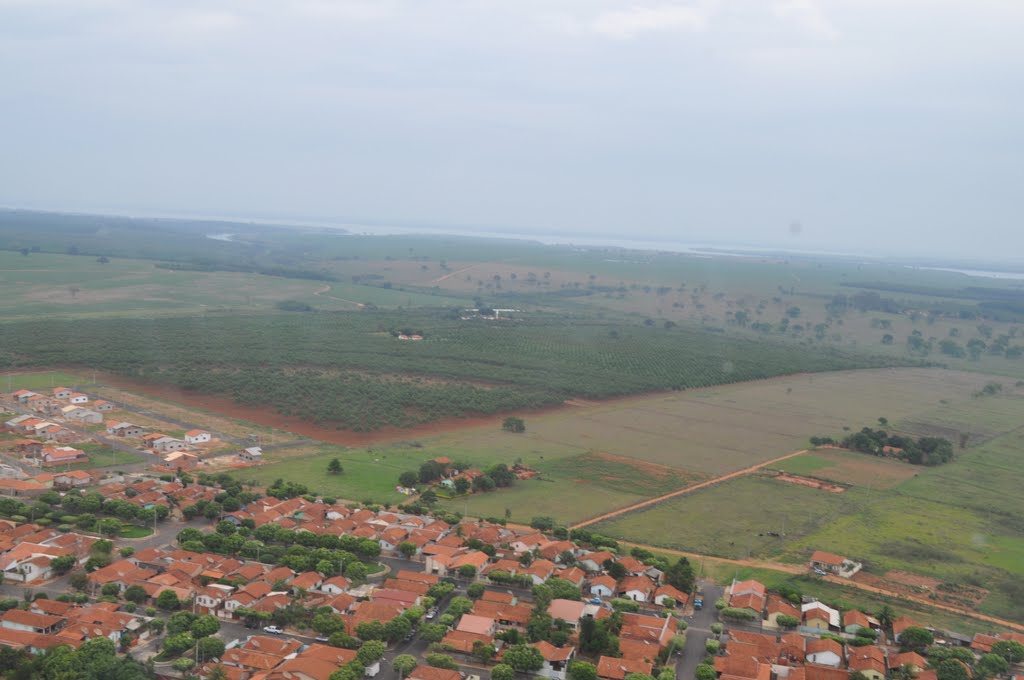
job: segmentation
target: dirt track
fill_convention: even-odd
[[[759,463],[753,466],[736,471],[653,498],[580,522],[570,527],[572,529],[577,529],[642,508],[647,507],[671,498],[683,495],[738,477],[750,474],[771,465],[808,452],[807,450],[799,450],[780,457]]]

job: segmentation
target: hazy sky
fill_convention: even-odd
[[[160,0],[0,0],[0,204],[32,207],[273,217],[339,217],[708,241],[745,241],[806,248],[907,248],[913,251],[1024,257],[1024,7],[1022,0],[537,0]]]

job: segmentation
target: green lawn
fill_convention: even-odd
[[[143,538],[153,534],[153,529],[148,527],[143,527],[130,524],[124,524],[120,533],[120,537],[130,539]]]
[[[90,443],[92,444],[79,444],[75,446],[88,454],[90,460],[88,462],[70,466],[71,469],[91,469],[98,468],[115,467],[119,465],[127,465],[138,462],[138,458],[124,452],[119,452],[102,444]]]
[[[89,378],[58,371],[42,371],[42,372],[8,373],[0,376],[0,389],[7,391],[13,391],[21,389],[26,389],[41,392],[49,392],[50,388],[62,386],[69,387],[90,382]]]

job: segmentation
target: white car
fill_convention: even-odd
[[[283,634],[284,631],[280,628],[272,625],[273,626],[268,626],[263,628],[264,632],[269,634],[278,635]]]

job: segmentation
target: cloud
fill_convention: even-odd
[[[826,17],[815,0],[785,0],[774,6],[774,12],[777,17],[791,22],[804,32],[812,37],[823,40],[833,40],[839,37],[839,32]]]
[[[710,12],[707,6],[659,5],[657,6],[635,6],[622,10],[611,10],[600,13],[591,23],[590,28],[596,33],[620,40],[631,39],[642,33],[684,30],[692,33],[707,30]]]

